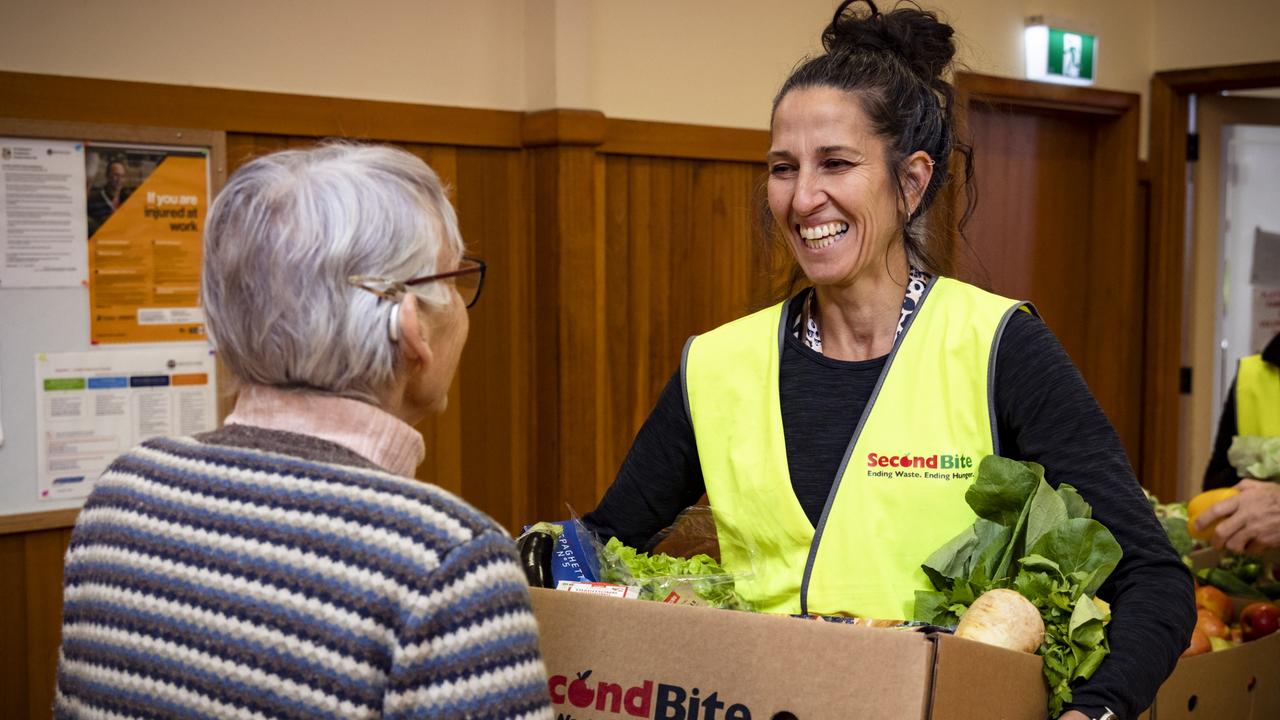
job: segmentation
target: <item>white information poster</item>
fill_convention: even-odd
[[[77,287],[87,281],[87,261],[86,171],[84,143],[76,141],[26,139],[0,137],[0,287]]]
[[[37,354],[35,360],[39,499],[46,500],[87,497],[100,474],[115,457],[148,438],[163,435],[188,435],[216,428],[215,359],[206,345],[168,348]]]

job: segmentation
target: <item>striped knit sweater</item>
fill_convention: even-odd
[[[79,517],[66,558],[62,640],[55,709],[56,717],[339,718],[551,718],[529,595],[508,534],[491,519],[441,489],[384,472],[349,449],[314,437],[237,424],[193,438],[153,439],[117,459],[102,476]]]

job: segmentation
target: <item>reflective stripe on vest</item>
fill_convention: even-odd
[[[1237,427],[1239,435],[1260,436],[1280,436],[1280,369],[1264,361],[1260,355],[1253,355],[1240,359],[1236,383]]]
[[[710,505],[714,510],[724,566],[732,573],[752,573],[737,590],[763,612],[845,614],[888,619],[910,619],[916,589],[931,589],[919,565],[934,551],[976,519],[964,498],[981,458],[995,451],[989,374],[1002,328],[1019,303],[943,277],[931,283],[894,346],[862,418],[850,418],[851,441],[816,532],[794,494],[789,475],[779,395],[780,354],[785,338],[785,303],[740,319],[689,341],[682,364],[685,391]]]

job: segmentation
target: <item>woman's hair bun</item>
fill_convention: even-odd
[[[941,77],[953,59],[956,51],[951,27],[938,19],[936,14],[914,6],[898,6],[886,13],[881,13],[872,0],[845,0],[838,8],[831,23],[824,31],[822,37],[824,47],[829,54],[857,54],[867,52],[890,52],[900,57],[915,74],[927,83]]]

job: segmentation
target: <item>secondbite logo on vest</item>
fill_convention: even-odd
[[[898,454],[873,453],[867,454],[867,477],[906,478],[955,480],[973,479],[974,475],[974,459],[970,456],[957,453],[946,454],[918,455],[908,453]]]

